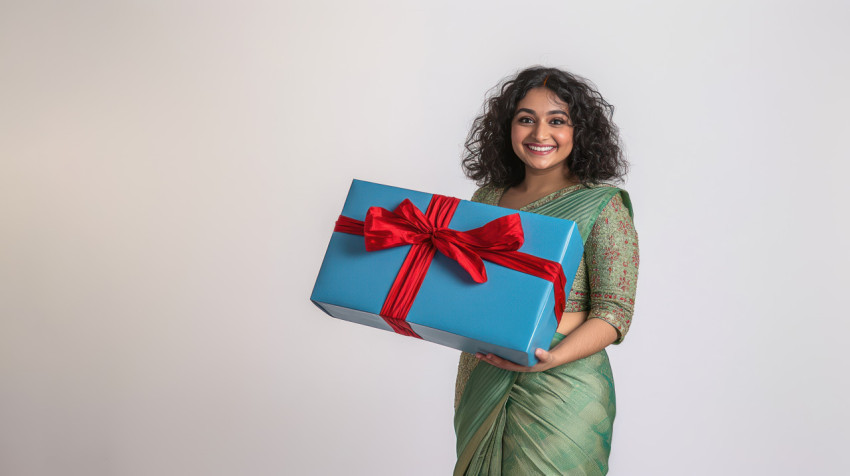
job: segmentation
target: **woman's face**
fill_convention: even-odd
[[[513,149],[518,158],[525,164],[527,172],[531,169],[538,172],[562,171],[565,165],[565,160],[573,149],[573,127],[569,119],[568,106],[553,92],[546,88],[538,87],[530,90],[519,102],[511,126],[511,140]]]

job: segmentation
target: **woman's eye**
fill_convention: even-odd
[[[532,118],[528,117],[520,117],[518,120],[519,123],[525,124],[529,124],[533,123],[533,122]]]
[[[550,123],[554,125],[564,125],[566,122],[562,119],[553,119]]]

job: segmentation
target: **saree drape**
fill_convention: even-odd
[[[604,350],[585,358],[543,372],[527,373],[510,372],[484,363],[476,365],[465,382],[459,381],[462,393],[455,415],[458,460],[453,474],[474,476],[523,475],[606,475],[616,406],[613,379],[607,354]],[[630,208],[627,193],[613,187],[595,187],[576,190],[528,211],[572,220],[577,223],[581,236],[585,241],[601,210],[615,194],[622,193],[624,203]],[[556,345],[564,336],[556,334],[550,347]],[[475,357],[464,354],[467,359]]]

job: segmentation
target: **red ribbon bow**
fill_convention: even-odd
[[[559,263],[517,251],[522,246],[524,238],[519,214],[505,215],[473,230],[461,231],[447,228],[460,199],[434,194],[425,215],[406,198],[393,212],[379,207],[370,207],[364,222],[342,216],[337,221],[335,231],[365,236],[366,251],[375,251],[405,245],[412,246],[386,298],[380,314],[397,333],[418,337],[405,320],[437,250],[458,262],[470,275],[475,282],[482,283],[487,280],[483,259],[551,281],[555,290],[555,312],[558,323],[566,305],[566,278]]]

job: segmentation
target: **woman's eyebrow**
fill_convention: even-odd
[[[536,116],[536,112],[530,109],[526,108],[521,108],[516,111],[515,115],[519,114],[523,112]],[[567,117],[569,117],[569,116],[565,111],[561,110],[552,110],[547,113],[547,115],[551,115],[558,114],[563,115]]]

